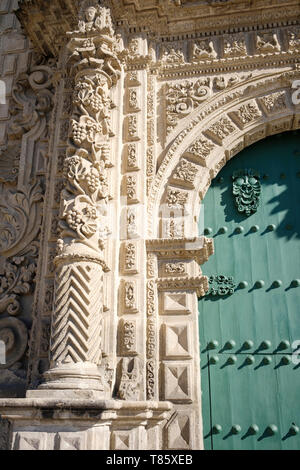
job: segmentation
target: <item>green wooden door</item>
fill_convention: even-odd
[[[204,441],[206,449],[300,449],[300,363],[299,357],[295,352],[300,343],[300,163],[300,132],[294,132],[271,137],[248,148],[232,159],[216,177],[203,202],[205,234],[214,239],[215,253],[203,267],[203,273],[210,277],[210,293],[199,301],[199,325],[201,360],[202,406],[204,426]]]

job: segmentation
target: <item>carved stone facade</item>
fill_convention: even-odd
[[[300,79],[300,9],[298,0],[230,0],[222,2],[172,1],[111,0],[51,1],[45,10],[43,0],[0,1],[1,48],[0,53],[0,85],[5,83],[5,104],[0,100],[0,342],[5,343],[6,359],[0,366],[0,446],[15,449],[203,449],[197,299],[206,295],[230,295],[235,287],[234,280],[219,276],[208,279],[202,266],[214,251],[212,239],[197,235],[200,204],[210,184],[227,161],[251,144],[273,134],[300,128],[300,105],[293,98],[293,83]],[[232,189],[238,211],[249,215],[258,208],[260,192],[259,176],[254,170],[234,175]]]

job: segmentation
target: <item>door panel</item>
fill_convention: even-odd
[[[214,238],[215,254],[202,268],[205,275],[232,277],[235,285],[234,293],[230,295],[208,295],[199,301],[199,318],[205,447],[217,449],[287,449],[300,448],[300,434],[296,432],[300,424],[300,400],[296,393],[300,388],[299,367],[291,362],[294,341],[300,340],[299,300],[300,296],[300,232],[299,204],[300,200],[300,146],[299,131],[269,138],[246,149],[228,163],[215,179],[204,200],[204,212],[205,234]],[[236,171],[250,168],[258,172],[260,176],[261,192],[257,211],[248,216],[238,212],[232,190],[232,176]],[[258,425],[258,434],[243,436],[252,424]],[[279,429],[273,434],[263,436],[263,431],[273,424]],[[241,432],[226,436],[233,424],[241,425]],[[212,427],[218,423],[222,428],[222,433],[212,433]],[[284,438],[291,426],[295,435]],[[249,364],[243,365],[247,356]],[[233,363],[227,365],[228,357]],[[213,363],[216,355],[218,362]]]

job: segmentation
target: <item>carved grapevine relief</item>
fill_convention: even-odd
[[[110,158],[110,138],[114,135],[111,124],[111,111],[113,104],[110,95],[111,88],[117,83],[121,72],[121,66],[117,56],[117,45],[109,9],[92,2],[84,2],[80,12],[78,29],[68,34],[69,40],[67,47],[69,52],[68,63],[74,78],[73,106],[69,129],[69,141],[63,168],[64,187],[61,192],[59,229],[60,235],[57,244],[57,255],[54,261],[56,266],[55,303],[52,323],[51,344],[51,367],[64,377],[63,364],[91,363],[95,374],[98,374],[96,366],[101,363],[102,350],[103,270],[107,269],[103,259],[104,242],[107,237],[106,213],[109,197],[108,170],[112,165]],[[47,388],[47,380],[51,383],[53,372],[45,373]],[[103,382],[99,375],[97,387],[103,391]]]
[[[246,216],[250,216],[252,213],[256,212],[259,204],[259,197],[261,192],[261,188],[260,179],[259,173],[251,169],[237,170],[232,176],[233,182],[233,194],[237,208],[240,213],[245,213]]]

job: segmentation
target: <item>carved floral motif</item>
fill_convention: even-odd
[[[19,164],[21,147],[20,144],[16,144],[16,142],[12,142],[5,147],[0,150],[0,183],[15,183],[18,177],[19,171]]]
[[[187,274],[186,273],[185,264],[183,263],[166,263],[164,266],[164,270],[166,274],[173,275]]]
[[[193,188],[194,186],[194,181],[198,172],[198,167],[193,164],[187,160],[183,158],[182,158],[177,166],[173,175],[171,179],[179,181],[184,184],[185,184],[189,187]]]
[[[68,64],[74,79],[73,106],[69,129],[69,141],[63,168],[64,188],[61,193],[59,221],[60,237],[57,243],[57,255],[54,261],[56,267],[55,302],[52,324],[51,345],[51,366],[58,376],[65,373],[62,364],[67,363],[76,368],[78,363],[82,363],[82,369],[88,362],[94,371],[93,386],[98,379],[97,387],[103,391],[103,381],[97,368],[101,364],[102,350],[102,325],[103,299],[101,293],[103,289],[103,271],[106,267],[103,258],[104,241],[107,236],[106,214],[109,197],[108,170],[112,165],[110,161],[110,139],[113,135],[110,116],[113,105],[110,96],[111,89],[118,81],[121,71],[121,66],[117,56],[118,45],[113,28],[109,9],[89,0],[83,2],[77,30],[68,33],[69,41],[67,46],[69,53]],[[45,373],[46,387],[53,380],[52,370]],[[90,377],[88,371],[85,380]]]
[[[136,300],[137,302],[136,295],[136,286],[134,282],[132,281],[126,281],[124,285],[124,294],[125,299],[124,303],[125,307],[125,311],[132,312],[136,312]]]
[[[259,100],[266,111],[269,114],[277,113],[283,111],[286,107],[286,101],[285,96],[286,96],[284,91],[279,91],[274,93],[273,93],[263,97]]]
[[[127,354],[136,354],[136,325],[135,321],[131,320],[126,320],[122,322],[122,354],[126,355]]]
[[[2,255],[10,256],[18,253],[30,243],[38,232],[41,219],[41,208],[38,203],[43,199],[43,190],[39,183],[32,186],[28,186],[22,190],[8,189],[4,187],[0,187],[0,251]]]
[[[204,101],[212,94],[209,85],[209,79],[200,79],[195,82],[190,81],[186,81],[178,83],[167,84],[165,92],[166,101],[167,123],[167,135],[171,132],[177,124],[179,120],[188,115],[195,108]]]
[[[169,208],[183,208],[186,203],[188,199],[188,193],[184,191],[182,191],[178,189],[170,189],[169,187],[167,194],[166,201]]]
[[[234,132],[236,129],[230,120],[226,117],[222,117],[221,119],[212,125],[208,128],[207,133],[213,137],[215,139],[217,143],[221,145],[224,139]]]
[[[0,267],[0,313],[8,312],[11,315],[17,315],[20,310],[19,296],[28,294],[32,291],[36,270],[36,265],[27,260],[24,256],[19,257],[15,257],[9,260],[5,260]]]
[[[195,141],[186,151],[186,153],[190,154],[194,157],[199,158],[199,159],[201,163],[205,163],[205,160],[211,153],[214,150],[215,146],[212,142],[207,140],[208,139],[200,138]]]

